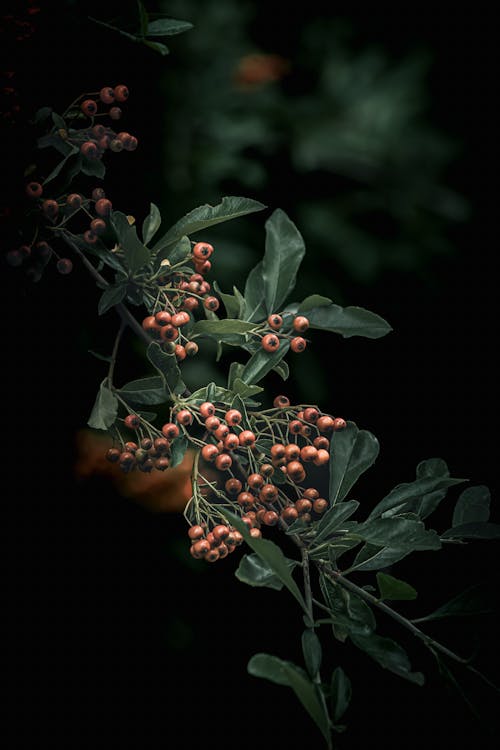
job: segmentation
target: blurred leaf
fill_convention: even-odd
[[[282,209],[276,209],[265,224],[266,234],[265,254],[262,263],[262,276],[264,284],[264,292],[265,302],[268,314],[277,312],[295,286],[297,272],[305,253],[305,248],[302,236],[295,225]]]
[[[378,572],[376,576],[381,600],[414,600],[417,596],[417,592],[412,586],[405,582],[390,575]]]
[[[257,554],[254,553],[249,555],[244,555],[241,559],[235,575],[240,581],[254,587],[266,587],[280,591],[283,587],[283,583],[270,566]],[[292,571],[298,563],[296,560],[286,559],[286,563]]]
[[[465,590],[438,608],[433,612],[426,616],[417,618],[414,622],[422,622],[449,617],[460,616],[472,616],[491,613],[497,610],[499,602],[499,592],[486,584],[476,584]]]
[[[108,430],[114,423],[116,419],[118,411],[118,401],[107,385],[107,377],[101,383],[99,391],[88,422],[89,427],[102,430]]]
[[[171,444],[171,449],[170,468],[173,468],[181,463],[183,459],[189,444],[187,438],[181,434],[180,436],[174,439]]]
[[[139,17],[139,22],[140,34],[145,37],[148,27],[148,14],[146,8],[141,0],[137,0],[137,5]]]
[[[187,31],[193,28],[193,24],[185,21],[182,21],[171,18],[162,18],[150,22],[147,26],[147,36],[154,36],[163,37],[176,35]]]
[[[411,682],[420,686],[424,685],[424,677],[422,673],[418,672],[411,672],[411,666],[407,654],[401,646],[391,639],[379,636],[374,633],[364,636],[350,632],[349,637],[354,644],[370,656],[382,667]]]
[[[153,42],[149,40],[144,40],[143,42],[147,47],[164,56],[168,55],[170,51],[168,47],[162,43],[158,42]]]
[[[329,494],[331,506],[343,500],[358,479],[375,461],[379,452],[379,444],[377,438],[367,430],[360,430],[354,422],[347,422],[346,428],[334,432],[331,440]]]
[[[452,522],[453,527],[474,522],[487,522],[490,515],[490,492],[487,486],[482,485],[467,488],[460,495],[455,506]]]
[[[495,539],[500,538],[500,524],[485,522],[479,522],[475,523],[471,523],[461,524],[448,530],[441,535],[442,539],[454,538],[461,539],[465,538],[490,539]]]

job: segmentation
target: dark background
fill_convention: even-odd
[[[81,269],[64,278],[50,268],[38,285],[3,264],[4,485],[7,615],[11,635],[5,645],[5,660],[16,665],[7,678],[17,736],[12,747],[28,747],[35,737],[67,746],[83,736],[89,746],[127,741],[130,747],[158,747],[174,740],[186,747],[255,746],[322,746],[315,729],[290,692],[245,674],[250,655],[261,650],[300,662],[300,616],[286,594],[247,588],[233,577],[237,556],[215,566],[193,565],[188,557],[184,519],[173,515],[155,515],[118,496],[102,478],[78,483],[73,474],[75,432],[85,424],[103,369],[85,350],[105,350],[113,330],[113,313],[95,319],[97,294]],[[321,406],[375,432],[381,443],[381,455],[354,495],[370,506],[397,483],[411,480],[419,460],[440,455],[448,462],[452,474],[492,488],[492,520],[499,521],[496,503],[496,234],[493,230],[498,123],[493,113],[496,34],[485,5],[449,13],[440,7],[366,7],[352,3],[344,13],[314,1],[295,11],[281,3],[251,4],[241,49],[278,53],[294,63],[291,74],[276,84],[292,102],[309,86],[307,60],[296,54],[306,24],[320,20],[349,24],[352,56],[375,44],[393,65],[411,52],[427,53],[430,63],[423,80],[427,103],[422,119],[457,147],[440,169],[440,179],[469,206],[460,221],[441,221],[436,230],[447,238],[448,252],[416,254],[405,270],[382,262],[374,275],[362,277],[311,243],[297,292],[333,291],[339,303],[364,305],[389,319],[395,331],[380,341],[316,336],[286,388],[295,400],[317,397]],[[252,190],[233,176],[199,187],[195,161],[191,165],[195,186],[176,190],[169,179],[168,155],[176,149],[171,122],[196,116],[196,99],[187,100],[181,113],[169,105],[183,90],[183,75],[199,75],[186,47],[189,34],[203,40],[204,74],[224,47],[224,37],[210,37],[203,24],[212,3],[190,6],[195,18],[172,6],[171,13],[196,23],[194,30],[171,41],[171,56],[164,59],[88,22],[85,15],[105,16],[101,6],[76,2],[45,6],[31,17],[35,28],[30,38],[18,40],[4,21],[3,70],[15,70],[20,112],[2,120],[2,206],[8,206],[2,232],[3,250],[12,248],[26,207],[22,198],[23,174],[34,136],[28,121],[37,107],[48,103],[61,110],[78,92],[124,81],[132,91],[122,124],[140,139],[140,149],[119,159],[106,180],[115,205],[141,218],[152,199],[171,223],[190,208],[226,194],[249,195],[265,202],[270,210],[219,229],[214,237],[247,243],[242,262],[225,272],[222,252],[217,260],[226,289],[234,281],[243,288],[245,274],[263,251],[263,220],[278,206],[288,211],[308,239],[314,227],[300,224],[297,215],[313,180],[319,198],[341,190],[344,182],[321,172],[305,178],[291,170],[285,142],[270,152],[268,178]],[[426,651],[379,616],[379,632],[396,637],[408,649],[414,669],[426,673],[427,687],[417,688],[380,669],[352,648],[331,640],[324,673],[340,662],[353,681],[354,698],[338,748],[357,747],[363,741],[386,748],[442,742],[455,747],[491,747],[496,705],[494,695],[458,669],[455,674],[482,717],[478,722],[458,695],[446,687]],[[419,599],[400,608],[410,616],[423,614],[479,580],[498,587],[497,542],[479,542],[407,558],[393,572],[417,587]],[[477,665],[497,681],[497,615],[429,624],[429,632],[465,656],[477,649]],[[436,516],[436,529],[448,528],[453,505],[451,496]],[[381,243],[391,240],[391,229],[384,220],[373,228]],[[25,19],[28,5],[17,3],[13,15]],[[331,347],[333,365],[325,368],[324,347]],[[138,364],[123,363],[122,377]],[[246,159],[263,157],[249,150]]]

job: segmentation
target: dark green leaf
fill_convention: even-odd
[[[206,204],[193,210],[175,224],[155,245],[153,249],[159,258],[166,257],[165,251],[172,245],[176,244],[182,236],[192,234],[222,222],[264,209],[264,205],[255,200],[239,197],[230,196],[223,198],[221,203],[215,206]]]
[[[470,587],[441,606],[429,615],[423,617],[417,618],[416,622],[420,622],[456,616],[472,616],[491,613],[497,611],[499,602],[499,594],[498,589],[493,590],[491,587],[485,584],[478,584]]]
[[[54,112],[51,113],[52,120],[55,126],[60,129],[65,129],[66,127],[66,123],[64,119],[58,114]]]
[[[264,284],[264,294],[266,307],[268,314],[277,312],[295,286],[297,272],[305,253],[305,247],[303,239],[297,228],[283,210],[276,209],[266,223],[266,238],[265,253],[262,264],[262,276]]]
[[[500,524],[485,522],[479,522],[475,523],[471,523],[461,524],[448,530],[440,536],[445,539],[451,538],[464,539],[462,538],[493,539],[500,538]]]
[[[127,282],[120,282],[109,286],[105,289],[99,300],[98,307],[98,313],[100,316],[114,306],[122,302],[126,295],[127,289]]]
[[[374,633],[367,636],[363,636],[358,634],[350,633],[349,637],[354,644],[370,656],[384,668],[407,680],[420,686],[424,685],[424,677],[422,673],[418,672],[411,672],[411,665],[407,655],[403,648],[393,640],[379,636]]]
[[[244,294],[245,302],[245,319],[251,321],[262,321],[266,316],[266,309],[264,293],[263,263],[261,260],[249,273],[247,277]]]
[[[240,376],[243,381],[248,384],[254,384],[258,382],[284,358],[289,350],[290,344],[288,340],[282,339],[277,351],[270,353],[265,351],[261,348],[257,350],[247,362]]]
[[[186,260],[191,256],[192,246],[188,236],[184,235],[175,245],[172,249],[168,254],[168,259],[171,265],[175,265],[182,261]]]
[[[144,244],[147,245],[153,237],[161,225],[161,217],[159,209],[154,203],[150,203],[150,211],[148,215],[145,219],[142,226],[142,235]]]
[[[71,153],[73,153],[74,147],[61,138],[61,136],[56,133],[49,133],[37,139],[37,144],[38,148],[46,148],[51,146],[61,153],[65,156]]]
[[[118,401],[107,385],[107,377],[101,383],[88,423],[90,427],[95,429],[106,430],[114,424],[118,411]]]
[[[174,440],[171,444],[171,450],[170,467],[173,468],[182,462],[183,459],[189,444],[187,438],[181,434],[179,437]]]
[[[441,543],[438,535],[434,530],[425,528],[424,524],[420,521],[397,517],[388,517],[370,520],[358,525],[355,531],[356,536],[371,544],[382,546],[391,546],[408,547],[415,551],[428,550],[436,550],[441,548]]]
[[[450,475],[449,469],[445,461],[439,458],[433,458],[422,461],[417,465],[416,474],[417,479],[431,477],[449,477]]]
[[[318,523],[316,527],[316,534],[313,545],[317,546],[319,543],[328,538],[329,535],[340,527],[344,521],[352,515],[356,511],[360,503],[354,500],[350,500],[331,507]]]
[[[63,168],[68,165],[69,160],[71,159],[75,161],[81,159],[77,149],[73,147],[73,150],[64,157],[56,166],[45,179],[42,184],[45,186],[56,177],[57,177]]]
[[[142,411],[142,410],[137,412],[142,418],[148,422],[152,423],[156,418],[157,417],[157,413],[152,412],[148,411]]]
[[[83,157],[81,163],[81,169],[82,173],[88,176],[96,177],[102,179],[105,177],[106,170],[105,165],[103,161],[98,159],[90,159]]]
[[[226,389],[216,385],[215,383],[210,383],[208,386],[198,389],[192,393],[188,402],[199,405],[205,401],[220,402],[229,405],[232,401],[234,394],[232,390]]]
[[[224,514],[235,528],[239,530],[247,543],[253,550],[274,573],[290,591],[307,613],[307,609],[301,593],[297,585],[292,576],[290,568],[287,559],[280,548],[270,540],[258,539],[251,537],[246,526],[240,518],[230,511],[223,509]]]
[[[455,506],[452,522],[453,527],[474,522],[484,522],[488,521],[490,514],[490,492],[487,486],[480,485],[467,488],[460,495]]]
[[[193,28],[193,24],[185,21],[178,20],[171,18],[162,18],[150,22],[147,26],[147,36],[156,36],[161,37],[177,35],[187,31]]]
[[[147,356],[149,360],[164,378],[168,391],[172,393],[179,389],[182,385],[181,377],[175,354],[168,354],[163,351],[158,343],[152,341],[147,350]]]
[[[399,561],[411,553],[414,550],[409,546],[399,546],[381,547],[377,545],[369,544],[365,544],[357,555],[350,569],[360,571],[371,571],[383,569]]]
[[[382,337],[392,330],[391,326],[381,317],[376,314],[359,307],[351,306],[344,308],[332,303],[328,307],[323,301],[327,298],[321,298],[322,302],[321,306],[307,310],[307,315],[310,327],[341,334],[345,338],[356,336],[361,336],[374,339]]]
[[[148,47],[156,52],[157,52],[163,56],[169,55],[169,48],[165,44],[158,42],[154,42],[147,40],[143,40],[143,43]]]
[[[330,455],[330,481],[329,485],[330,503],[334,505],[344,499],[361,474],[369,468],[375,461],[379,452],[379,444],[377,438],[367,430],[359,430],[355,422],[348,422],[346,428],[337,431],[332,435]]]
[[[245,366],[242,363],[232,362],[230,365],[228,375],[228,388],[233,389],[234,382],[237,378],[241,380],[241,375],[243,372]]]
[[[141,0],[137,0],[138,11],[139,17],[139,22],[140,34],[144,37],[148,28],[148,14],[146,8]]]
[[[380,599],[393,600],[414,600],[417,596],[417,592],[412,586],[405,582],[390,575],[379,572],[376,576],[380,594]]]
[[[166,395],[164,379],[158,376],[152,376],[131,381],[121,388],[119,392],[122,397],[128,402],[147,405],[163,403],[166,399]]]
[[[244,399],[248,397],[248,396],[252,396],[265,390],[261,387],[256,385],[249,385],[241,380],[240,378],[236,378],[233,385],[233,390],[240,396]]]
[[[351,700],[352,694],[351,682],[341,667],[337,667],[332,674],[331,687],[331,702],[333,719],[335,723],[343,716]]]
[[[150,261],[150,252],[138,238],[136,227],[129,224],[128,218],[124,213],[117,211],[113,211],[111,217],[111,223],[116,233],[119,243],[123,250],[125,255],[126,263],[130,271],[134,273]]]
[[[418,479],[412,482],[398,485],[379,503],[375,507],[371,512],[367,518],[370,519],[380,516],[391,516],[403,512],[413,511],[423,497],[437,490],[441,490],[457,484],[463,483],[466,479],[456,479],[444,476],[437,476]]]
[[[279,685],[291,687],[302,704],[322,733],[329,743],[330,733],[330,722],[321,702],[314,684],[310,681],[305,672],[291,662],[282,660],[272,655],[262,653],[254,655],[250,660],[247,669],[251,675],[269,680]]]
[[[307,670],[311,678],[314,678],[318,673],[320,669],[322,660],[322,648],[318,637],[313,629],[308,628],[303,632],[301,641],[302,643],[302,649]]]
[[[330,611],[334,623],[334,635],[343,642],[350,632],[364,635],[371,633],[376,627],[375,617],[370,607],[358,596],[345,590],[342,586],[333,582],[329,577],[321,572],[320,579],[320,587],[325,601]]]
[[[282,361],[273,367],[273,371],[277,372],[283,380],[287,380],[289,376],[289,367],[286,361],[282,359]]]
[[[331,299],[324,297],[320,295],[315,294],[309,296],[302,301],[299,305],[297,309],[297,314],[304,314],[308,312],[312,309],[323,307],[327,307],[333,304]]]
[[[200,320],[195,323],[192,333],[208,335],[216,338],[225,334],[242,334],[246,333],[254,328],[256,324],[232,318],[218,320]]]
[[[243,556],[235,573],[236,577],[241,581],[253,587],[266,587],[280,591],[283,587],[283,583],[275,574],[270,566],[258,555],[254,553],[252,554]],[[298,564],[296,560],[286,559],[287,564],[291,571]]]
[[[44,121],[49,118],[52,112],[52,107],[45,106],[37,110],[34,117],[34,123],[38,124]]]

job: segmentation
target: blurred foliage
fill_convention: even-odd
[[[164,126],[164,175],[173,219],[196,204],[217,201],[223,193],[248,194],[273,207],[284,207],[297,223],[314,255],[327,261],[330,279],[315,280],[316,291],[332,291],[332,277],[368,285],[388,271],[425,273],[432,257],[451,251],[445,224],[462,220],[468,215],[465,200],[446,186],[443,174],[459,148],[428,122],[427,81],[431,61],[424,51],[394,62],[383,49],[358,44],[355,29],[348,28],[334,13],[306,17],[291,41],[274,34],[266,40],[266,29],[255,3],[230,0],[174,0],[159,4],[161,10],[194,23],[194,29],[184,37],[161,76],[168,108]],[[236,271],[249,270],[256,256],[243,226],[233,235],[224,271],[229,281]],[[279,49],[268,49],[274,38]]]

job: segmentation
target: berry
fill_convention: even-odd
[[[263,486],[264,482],[264,478],[261,474],[253,473],[248,476],[247,482],[250,488],[255,489],[259,489]]]
[[[35,248],[37,255],[43,260],[48,260],[52,254],[52,249],[49,244],[45,241],[40,241],[36,243]]]
[[[229,433],[226,437],[224,441],[224,449],[231,451],[236,450],[239,446],[239,439],[237,435],[233,433]]]
[[[293,352],[298,353],[299,353],[305,350],[307,344],[304,338],[300,337],[296,337],[292,339],[290,346]]]
[[[290,404],[289,398],[283,395],[279,395],[277,396],[276,396],[273,402],[273,406],[276,408],[285,408],[291,405]]]
[[[125,149],[129,151],[135,151],[138,145],[138,140],[135,136],[131,135],[127,142],[125,146]]]
[[[219,455],[219,451],[217,447],[213,444],[207,444],[202,447],[201,454],[204,460],[208,462],[214,462]]]
[[[229,434],[230,430],[229,426],[225,424],[221,424],[214,433],[214,436],[219,440],[224,440]]]
[[[127,100],[129,96],[129,91],[126,85],[119,85],[114,88],[114,94],[116,102],[123,102]]]
[[[27,196],[34,199],[41,197],[43,190],[42,185],[39,183],[34,181],[30,182],[26,185],[25,191]]]
[[[100,90],[99,95],[100,100],[105,104],[112,104],[115,99],[115,94],[113,88],[108,86],[109,87],[104,87]]]
[[[169,459],[165,457],[161,457],[156,460],[155,465],[155,466],[158,470],[163,471],[169,468],[169,463],[170,465]]]
[[[213,528],[212,532],[216,541],[222,542],[226,540],[230,532],[229,528],[226,525],[220,524]]]
[[[215,432],[218,428],[220,426],[220,422],[219,418],[214,415],[210,416],[205,419],[205,425],[206,429],[212,432]]]
[[[300,434],[302,427],[302,423],[298,420],[291,420],[288,426],[288,429],[291,434]]]
[[[290,462],[287,466],[287,473],[293,481],[300,481],[305,475],[304,469],[302,465],[299,461],[294,460]]]
[[[278,514],[274,511],[267,511],[263,516],[263,523],[268,526],[274,526],[278,523],[279,519],[279,518]]]
[[[299,434],[304,437],[309,438],[312,433],[312,429],[309,425],[305,424],[302,424],[301,429]]]
[[[171,342],[177,339],[179,333],[177,328],[176,328],[170,324],[168,324],[160,328],[160,334],[163,341]]]
[[[112,204],[110,200],[105,198],[101,198],[95,202],[95,210],[98,215],[102,217],[107,217],[111,212],[112,208]]]
[[[242,486],[241,481],[234,477],[227,480],[225,484],[225,489],[228,494],[232,496],[236,496],[241,492]]]
[[[280,443],[276,443],[278,444],[274,444],[271,448],[271,455],[273,459],[281,459],[285,457],[285,450],[286,450],[284,445]]]
[[[318,454],[318,450],[315,446],[311,445],[305,445],[300,451],[300,457],[303,462],[307,462],[314,461]]]
[[[137,415],[133,414],[128,414],[124,421],[126,427],[130,429],[137,429],[140,425],[140,419]]]
[[[199,300],[194,297],[186,297],[183,302],[182,307],[187,310],[191,311],[195,309],[199,306]]]
[[[283,319],[280,315],[276,314],[273,314],[268,317],[267,322],[270,327],[274,330],[279,330],[283,324]]]
[[[240,506],[244,508],[250,507],[255,504],[255,500],[256,500],[255,496],[248,492],[240,492],[237,497],[237,501]]]
[[[313,488],[308,488],[303,492],[303,496],[308,499],[313,500],[319,498],[319,493],[317,489]]]
[[[71,260],[67,258],[62,258],[57,261],[56,267],[59,273],[63,275],[66,275],[72,272],[73,264]]]
[[[267,334],[263,336],[261,343],[263,349],[268,352],[272,352],[276,351],[279,347],[279,338],[274,334]]]
[[[68,195],[66,201],[67,205],[72,209],[76,210],[80,208],[82,204],[82,197],[76,193],[72,193]]]
[[[138,448],[138,446],[135,442],[131,441],[129,441],[125,443],[125,450],[129,452],[134,454],[134,456]]]
[[[159,437],[154,439],[154,450],[160,454],[164,454],[168,452],[170,447],[170,444],[168,439],[164,437]]]
[[[223,559],[228,556],[228,555],[234,548],[234,546],[231,550],[230,547],[228,547],[226,543],[222,542],[217,548],[219,555],[219,559]]]
[[[81,105],[81,109],[83,113],[90,117],[94,116],[97,112],[97,103],[92,99],[88,99],[83,101]]]
[[[31,248],[29,245],[23,244],[18,249],[18,250],[21,255],[23,260],[28,259],[31,255]]]
[[[92,127],[92,132],[97,139],[101,139],[105,136],[106,132],[106,131],[105,127],[101,124],[97,124]],[[107,140],[106,143],[107,145]]]
[[[282,510],[281,515],[282,519],[287,523],[290,524],[298,519],[298,512],[295,507],[291,506]]]
[[[145,450],[148,450],[152,449],[153,445],[153,441],[149,438],[143,438],[140,443],[141,448]]]
[[[174,423],[169,422],[163,425],[161,429],[163,435],[169,440],[173,440],[179,436],[179,427]],[[179,419],[179,416],[184,413],[181,411],[176,415],[178,420],[181,424],[184,424],[183,418]],[[186,413],[190,415],[189,411]]]
[[[10,250],[6,255],[6,260],[8,264],[12,267],[19,267],[23,262],[23,257],[22,253],[20,253],[18,249]]]
[[[101,187],[97,187],[93,189],[92,194],[92,199],[96,202],[101,199],[105,198],[106,196],[104,189]]]
[[[43,213],[49,217],[54,218],[58,215],[59,207],[57,201],[52,199],[48,199],[43,201],[42,206]]]
[[[300,516],[305,513],[309,513],[312,508],[312,502],[308,499],[303,497],[295,502],[295,507]]]
[[[183,345],[177,344],[174,351],[177,361],[179,362],[183,361],[186,357],[186,351]]]
[[[193,341],[188,341],[185,345],[185,350],[188,357],[190,357],[195,356],[198,352],[199,348],[197,343]]]
[[[317,466],[321,466],[326,464],[329,462],[330,456],[329,452],[323,449],[319,449],[317,452],[317,456],[313,460],[315,465]]]
[[[120,451],[116,448],[109,448],[105,455],[107,460],[112,463],[117,463],[120,458]]]
[[[293,322],[293,327],[296,332],[300,333],[304,333],[309,327],[309,321],[306,317],[302,316],[296,316]]]
[[[204,307],[209,310],[214,311],[216,311],[219,307],[219,301],[216,297],[210,296],[204,299]]]
[[[191,318],[187,312],[182,311],[173,315],[171,319],[172,324],[176,327],[180,327],[190,322]]]
[[[122,117],[122,112],[121,108],[115,106],[110,108],[109,113],[110,118],[114,120],[118,120]]]
[[[316,424],[316,426],[320,432],[325,433],[331,432],[334,428],[334,419],[330,416],[326,415],[318,418]]]
[[[335,431],[340,429],[344,429],[347,425],[346,421],[344,419],[340,418],[335,418],[333,421],[333,428]]]
[[[322,448],[323,449],[328,450],[330,446],[330,442],[329,442],[328,438],[327,438],[323,436],[317,436],[313,441],[313,445],[318,449]]]
[[[194,525],[190,527],[188,531],[188,535],[191,540],[195,540],[200,539],[205,536],[204,535],[204,530],[202,526],[198,525]]]
[[[209,542],[205,539],[201,539],[197,541],[192,545],[193,554],[199,558],[205,557],[211,550]]]
[[[271,484],[267,484],[262,487],[259,493],[259,497],[263,502],[272,503],[278,496],[278,489],[275,485]]]
[[[117,134],[116,138],[122,142],[124,148],[128,150],[128,145],[133,136],[130,133],[126,132],[121,132]]]
[[[120,153],[124,148],[124,145],[122,141],[117,138],[113,139],[109,142],[109,147],[112,152]]]
[[[215,407],[213,403],[209,402],[205,402],[200,405],[199,409],[200,411],[200,415],[205,419],[214,415],[215,413]]]
[[[83,234],[83,237],[84,241],[88,244],[94,244],[96,243],[98,239],[98,235],[96,233],[89,229],[90,230],[86,230]]]
[[[154,317],[155,322],[160,326],[164,326],[170,324],[171,322],[171,316],[169,312],[167,311],[158,311]]]
[[[104,233],[106,229],[106,222],[101,218],[96,218],[91,221],[90,226],[90,230],[97,235]]]
[[[234,409],[229,409],[225,414],[225,419],[228,424],[234,426],[240,424],[242,419],[242,414],[238,410]]]
[[[214,562],[218,560],[220,555],[218,549],[211,549],[207,552],[205,556],[205,560],[208,562]]]
[[[285,458],[287,462],[296,461],[300,458],[300,449],[298,445],[294,443],[290,443],[285,448]]]
[[[214,250],[213,246],[211,244],[204,242],[199,242],[194,245],[192,252],[194,257],[199,260],[204,261],[208,259],[212,254]]]
[[[249,531],[250,536],[253,538],[261,538],[262,536],[262,532],[257,528],[251,528]]]
[[[317,409],[313,407],[307,407],[304,411],[304,417],[305,421],[315,424],[319,416],[319,413]]]
[[[142,320],[142,327],[146,332],[151,333],[159,332],[159,326],[156,320],[155,316],[148,316]]]
[[[253,432],[249,430],[243,430],[238,437],[240,445],[244,447],[252,447],[255,443],[256,438]]]
[[[328,506],[328,502],[326,499],[322,498],[317,498],[313,503],[313,508],[314,512],[320,515],[324,513]]]
[[[195,261],[195,268],[198,273],[204,274],[209,272],[211,268],[211,261],[207,260],[202,262],[200,261]]]
[[[217,469],[223,471],[228,470],[232,464],[232,459],[230,455],[226,453],[224,453],[217,456],[215,460],[215,464]]]
[[[260,472],[263,477],[267,478],[273,475],[274,473],[274,467],[270,464],[262,464],[260,467]]]

